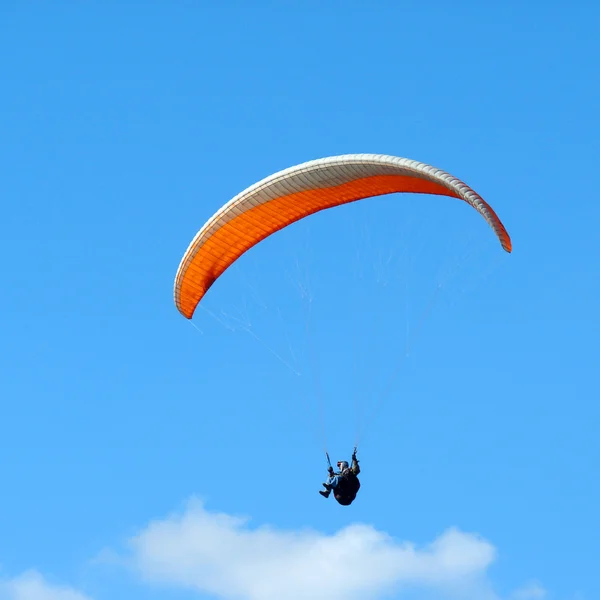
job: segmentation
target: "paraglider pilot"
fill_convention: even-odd
[[[332,491],[335,498],[339,504],[346,506],[351,504],[355,499],[360,487],[360,483],[357,476],[360,472],[360,468],[356,456],[356,448],[352,455],[352,464],[350,468],[347,461],[339,461],[337,464],[339,470],[336,473],[330,465],[328,470],[329,476],[326,483],[322,483],[326,491],[320,490],[319,492],[323,497],[328,498]]]

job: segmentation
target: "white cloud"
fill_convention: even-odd
[[[419,547],[412,543],[398,540],[368,525],[352,524],[333,534],[325,534],[314,530],[288,531],[265,526],[251,527],[247,519],[208,511],[200,501],[192,500],[183,512],[151,523],[128,541],[129,551],[125,556],[111,551],[103,551],[94,562],[126,565],[139,573],[146,582],[184,588],[221,600],[374,600],[392,597],[405,600],[502,600],[493,590],[486,572],[496,558],[495,546],[477,535],[450,528],[429,544]],[[17,577],[0,581],[0,600],[91,600],[75,588],[50,583],[36,571],[29,571]],[[507,600],[543,600],[547,593],[539,583],[533,582],[508,595]]]
[[[323,600],[358,600],[379,598],[395,590],[434,592],[454,598],[484,600],[497,598],[486,579],[486,571],[496,557],[496,550],[491,544],[477,535],[449,529],[427,546],[420,548],[411,543],[398,541],[368,525],[353,524],[332,535],[307,530],[298,532],[283,531],[268,527],[251,528],[246,519],[208,512],[200,501],[192,500],[184,512],[151,523],[129,542],[131,553],[126,560],[148,581],[185,587],[225,600]]]
[[[511,600],[541,600],[546,597],[546,591],[538,582],[533,582],[517,590],[511,595]]]
[[[88,597],[70,587],[51,584],[44,579],[40,574],[35,571],[28,571],[17,577],[4,581],[0,581],[0,600],[90,600]]]

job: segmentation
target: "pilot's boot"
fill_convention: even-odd
[[[329,484],[325,483],[322,484],[326,491],[319,491],[320,494],[326,498],[328,498],[331,492],[332,488],[333,487]]]

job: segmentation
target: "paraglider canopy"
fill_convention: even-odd
[[[398,192],[442,195],[463,200],[480,213],[493,230],[506,252],[512,252],[511,239],[502,223],[494,211],[475,191],[453,176],[429,165],[405,158],[372,154],[349,154],[310,161],[278,172],[253,185],[235,197],[214,214],[196,235],[183,257],[176,275],[174,290],[175,304],[182,315],[191,319],[200,301],[213,284],[242,254],[267,237],[292,223],[322,210],[363,199]]]

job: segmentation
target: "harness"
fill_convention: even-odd
[[[360,488],[360,481],[350,468],[346,468],[339,476],[339,481],[337,487],[333,490],[335,499],[342,505],[350,505],[355,498]]]

